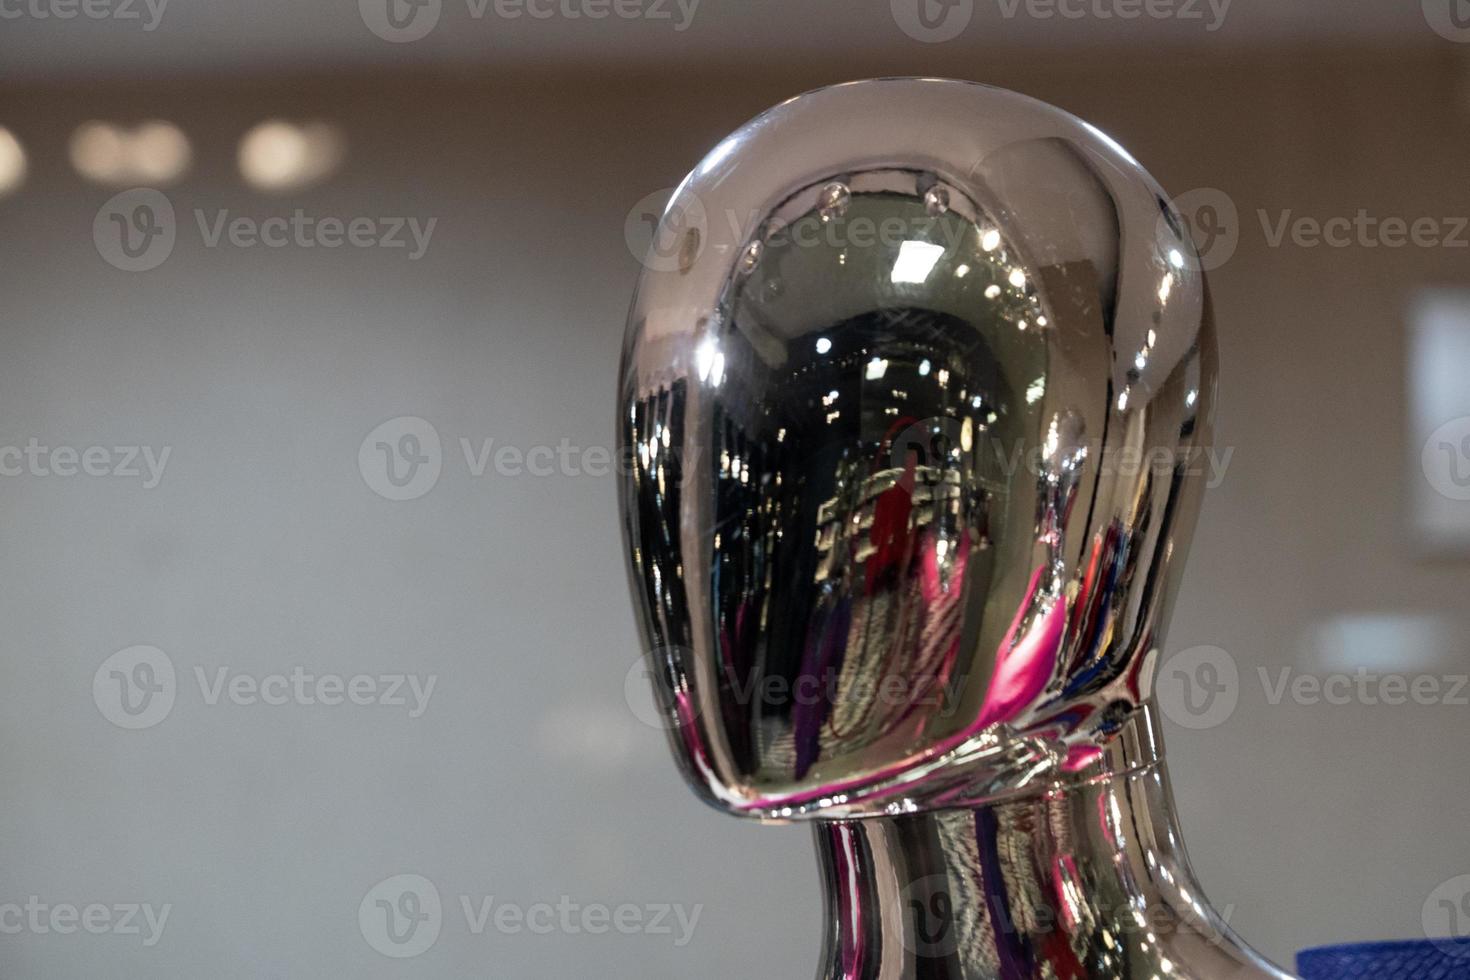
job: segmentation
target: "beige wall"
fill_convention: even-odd
[[[438,946],[412,965],[415,975],[785,976],[815,962],[819,946],[816,871],[803,830],[740,826],[701,809],[679,785],[658,733],[638,725],[624,704],[623,680],[636,655],[608,479],[471,477],[456,442],[608,444],[615,358],[636,263],[623,242],[624,215],[644,194],[672,184],[723,133],[782,96],[854,74],[942,73],[1014,87],[1075,111],[1117,137],[1174,193],[1205,186],[1226,191],[1241,212],[1238,251],[1213,277],[1223,364],[1217,442],[1235,450],[1224,482],[1209,492],[1167,652],[1204,644],[1228,650],[1242,678],[1235,714],[1209,732],[1167,728],[1176,787],[1191,852],[1210,895],[1248,940],[1282,962],[1303,944],[1421,934],[1421,905],[1440,881],[1463,872],[1470,785],[1460,774],[1470,708],[1269,704],[1256,668],[1325,671],[1313,632],[1339,613],[1427,613],[1445,617],[1448,648],[1384,652],[1407,671],[1470,672],[1465,562],[1417,560],[1407,538],[1403,503],[1418,453],[1405,439],[1405,310],[1416,287],[1470,284],[1467,250],[1269,247],[1257,215],[1470,216],[1470,113],[1459,69],[1447,56],[1277,53],[1232,63],[1090,54],[995,61],[978,52],[738,74],[596,77],[301,79],[282,84],[110,85],[0,92],[0,117],[32,150],[30,184],[0,206],[0,442],[169,444],[171,467],[156,491],[107,480],[6,483],[0,594],[6,597],[0,768],[0,898],[174,903],[168,936],[153,950],[35,936],[6,947],[17,976],[400,976],[358,936],[353,912],[372,883],[405,870],[429,876],[451,908]],[[196,142],[195,172],[168,193],[180,217],[179,245],[160,269],[129,275],[102,263],[89,235],[104,192],[68,174],[65,135],[84,118],[174,118]],[[195,665],[265,673],[302,663],[319,670],[437,672],[436,699],[423,717],[205,704],[191,684]],[[693,942],[681,949],[658,937],[469,936],[458,911],[458,896],[705,904]],[[192,210],[285,215],[298,206],[316,215],[438,217],[430,251],[417,263],[385,251],[201,248]],[[345,174],[316,191],[276,200],[251,194],[232,175],[234,142],[248,125],[270,115],[335,119],[352,145]],[[166,649],[182,675],[177,708],[156,729],[125,733],[104,722],[89,698],[91,675],[109,653],[138,642]],[[377,422],[401,414],[431,419],[447,444],[440,484],[421,500],[390,504],[367,491],[354,465],[359,442]]]

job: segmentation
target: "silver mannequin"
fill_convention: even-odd
[[[675,756],[695,792],[721,811],[761,820],[813,822],[828,909],[821,977],[827,980],[1285,977],[1233,936],[1194,881],[1174,815],[1151,688],[1201,491],[1198,455],[1209,444],[1216,352],[1207,289],[1188,235],[1156,182],[1113,140],[1068,113],[1014,93],[952,80],[884,79],[833,86],[781,103],[723,140],[678,187],[664,213],[632,304],[620,373],[621,511],[638,620]]]

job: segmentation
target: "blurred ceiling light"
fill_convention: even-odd
[[[1456,653],[1455,632],[1451,624],[1438,614],[1407,611],[1364,611],[1343,613],[1327,618],[1316,625],[1311,643],[1319,665],[1344,671],[1404,671],[1421,670],[1454,663]]]
[[[145,122],[130,130],[112,123],[93,121],[82,124],[73,133],[70,143],[70,158],[78,174],[99,183],[119,186],[138,183],[164,185],[175,181],[187,171],[192,155],[188,139],[178,127],[169,122],[153,120]]]
[[[23,181],[26,173],[26,160],[24,152],[18,140],[8,129],[0,126],[0,196],[5,196],[19,187]]]
[[[243,137],[239,149],[239,165],[243,178],[257,190],[277,192],[299,189],[318,182],[336,172],[343,158],[345,147],[341,132],[333,125],[317,122],[300,125],[280,120],[269,120],[254,127]]]

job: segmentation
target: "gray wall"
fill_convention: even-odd
[[[1191,852],[1208,892],[1246,938],[1282,962],[1307,943],[1422,934],[1421,909],[1439,883],[1470,871],[1463,844],[1470,791],[1457,764],[1470,737],[1464,706],[1271,703],[1257,668],[1322,674],[1368,663],[1346,615],[1420,617],[1371,650],[1375,668],[1444,675],[1470,670],[1464,561],[1419,559],[1404,528],[1418,451],[1406,437],[1406,309],[1417,286],[1470,284],[1464,249],[1270,246],[1258,215],[1470,215],[1464,172],[1470,123],[1448,58],[1284,52],[1232,63],[1091,59],[873,61],[761,76],[399,78],[8,89],[0,115],[31,150],[32,179],[0,207],[0,445],[170,448],[161,481],[122,476],[2,476],[0,706],[0,902],[172,906],[162,936],[24,931],[0,937],[0,972],[15,977],[801,976],[820,948],[816,874],[805,829],[747,826],[702,809],[680,785],[658,732],[640,723],[623,690],[637,653],[607,475],[472,475],[459,445],[607,447],[616,358],[636,263],[623,238],[634,202],[675,181],[719,136],[776,99],[842,76],[924,72],[998,82],[1062,104],[1113,133],[1173,191],[1217,187],[1239,208],[1238,248],[1213,277],[1223,356],[1218,443],[1234,450],[1223,482],[1210,489],[1166,654],[1203,645],[1225,649],[1239,674],[1233,713],[1205,731],[1167,724],[1175,787]],[[195,170],[166,193],[178,216],[175,251],[149,273],[125,273],[104,262],[92,241],[93,218],[111,193],[69,174],[64,141],[85,118],[174,119],[195,141]],[[272,115],[336,120],[350,140],[346,171],[316,190],[272,199],[246,190],[233,174],[235,140],[253,123]],[[422,259],[402,249],[204,246],[194,212],[289,216],[299,206],[313,216],[439,219]],[[300,667],[314,674],[436,676],[426,711],[382,704],[210,704],[195,674],[263,677]],[[460,900],[556,904],[702,907],[693,934],[555,934],[471,929]],[[427,877],[445,905],[437,944],[410,961],[379,956],[359,925],[358,908],[377,883],[401,873]],[[444,443],[438,483],[417,500],[386,500],[365,481],[357,456],[369,430],[400,415],[428,419]],[[107,719],[105,659],[137,644],[163,650],[177,673],[174,707],[156,725],[127,731]]]

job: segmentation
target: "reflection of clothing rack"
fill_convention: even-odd
[[[902,469],[879,470],[857,484],[854,506],[835,498],[819,506],[817,579],[843,583],[851,614],[845,638],[836,643],[844,662],[820,665],[835,678],[823,732],[828,739],[848,745],[866,743],[890,733],[920,706],[940,703],[958,651],[963,622],[961,589],[949,586],[963,582],[970,551],[982,538],[982,525],[962,498],[960,474],[951,467],[918,466],[911,457]]]

